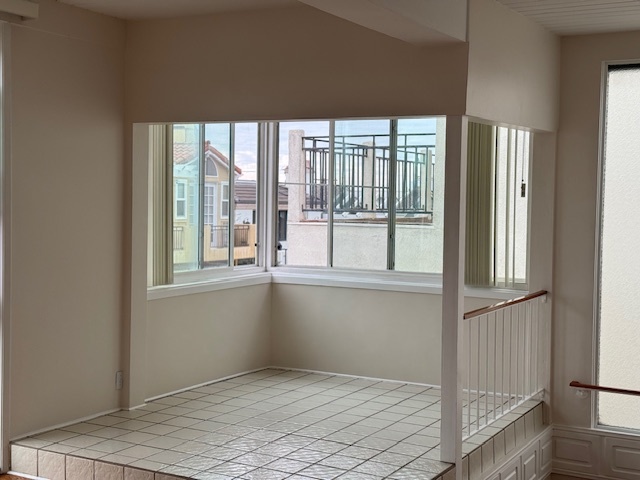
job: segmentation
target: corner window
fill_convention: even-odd
[[[151,158],[153,201],[151,208],[154,257],[154,285],[173,283],[170,276],[214,267],[230,269],[247,265],[260,265],[260,258],[266,258],[266,248],[258,243],[258,221],[263,207],[269,221],[262,232],[273,248],[270,256],[275,266],[441,275],[444,232],[444,193],[446,120],[443,116],[422,118],[297,121],[264,124],[236,123],[156,125],[149,127],[153,135]],[[527,288],[529,199],[529,154],[532,134],[520,129],[470,123],[469,131],[466,280],[469,286]],[[259,192],[269,192],[272,196],[262,208]],[[261,164],[272,166],[268,175],[258,175]],[[175,185],[171,193],[164,186]]]

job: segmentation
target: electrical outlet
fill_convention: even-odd
[[[116,374],[115,382],[116,384],[116,390],[121,390],[123,387],[123,372],[121,371],[117,371]]]

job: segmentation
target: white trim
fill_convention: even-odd
[[[173,204],[174,210],[174,219],[179,220],[188,220],[188,181],[185,179],[179,178],[174,180],[174,200]],[[184,202],[184,215],[178,215],[178,202]],[[180,184],[184,187],[184,195],[179,197],[178,194]]]
[[[482,477],[480,478],[487,479],[493,477],[493,475],[499,471],[512,461],[523,454],[526,451],[530,449],[538,442],[553,438],[553,427],[550,425],[546,425],[542,431],[532,439],[520,448],[516,448],[513,452],[502,458],[489,469],[482,472]],[[541,473],[540,470],[542,466],[538,462],[538,473]],[[547,478],[553,471],[551,471],[543,478]],[[542,453],[538,451],[539,459]],[[469,458],[469,453],[464,456]]]
[[[487,288],[469,287],[465,287],[464,292],[465,299],[466,297],[474,298],[481,298],[501,300],[507,300],[523,296],[528,294],[529,290],[519,290],[503,288]]]
[[[279,272],[271,272],[272,283],[331,287],[346,288],[353,288],[373,290],[392,291],[411,293],[421,293],[438,295],[442,293],[442,289],[441,285],[434,285],[409,281],[389,280],[384,280],[368,277],[363,274],[352,277],[338,275],[324,274],[307,274]]]
[[[603,61],[601,65],[600,103],[598,134],[598,158],[596,191],[596,205],[594,253],[594,269],[592,327],[592,362],[591,383],[599,383],[598,374],[600,357],[599,353],[600,339],[599,333],[601,321],[600,314],[600,299],[601,293],[600,289],[601,269],[601,245],[603,213],[602,208],[604,199],[603,195],[605,159],[606,125],[606,113],[608,90],[609,67],[617,65],[636,65],[640,68],[640,59],[630,60]],[[590,399],[591,403],[591,429],[600,429],[604,427],[598,424],[598,403],[599,395],[595,390]]]
[[[40,477],[35,476],[19,472],[11,471],[6,472],[11,475],[15,475],[20,477],[21,478],[31,479],[36,480],[47,480],[46,478]]]
[[[557,459],[554,453],[552,473],[582,478],[593,479],[637,478],[638,468],[631,468],[626,472],[630,476],[614,476],[609,474],[615,466],[611,464],[613,460],[606,446],[606,439],[613,439],[635,443],[632,451],[637,451],[640,446],[640,436],[622,433],[615,431],[565,425],[552,425],[554,441],[569,440],[576,440],[587,447],[589,459],[592,463],[588,465],[584,465],[584,452],[573,458],[565,452],[563,458]]]
[[[468,118],[463,116],[450,116],[446,121],[445,189],[444,194],[444,237],[442,294],[441,371],[442,396],[441,401],[441,424],[450,427],[440,430],[440,460],[456,464],[456,480],[462,480],[462,376],[463,354],[462,335],[464,307],[464,279],[466,211],[467,147]]]
[[[226,182],[219,182],[220,187],[219,192],[220,190],[220,219],[229,219],[231,214],[231,204],[230,200],[231,196],[231,187],[232,181],[228,181]],[[227,215],[224,215],[224,205],[226,201],[227,207]],[[225,200],[224,196],[225,186],[227,187],[227,197]]]
[[[149,288],[147,291],[147,300],[150,301],[180,296],[196,294],[228,289],[266,284],[271,284],[271,276],[267,273],[262,272],[257,274],[237,275],[237,276],[186,284],[161,286]]]
[[[245,371],[205,382],[176,390],[149,398],[144,401],[147,403],[158,399],[184,392],[188,391],[215,383],[227,380],[241,376],[272,368],[279,368],[277,367],[262,367],[254,369]],[[134,408],[139,408],[144,405],[139,406]]]
[[[328,375],[347,378],[362,379],[374,381],[386,382],[410,385],[414,385],[423,387],[432,388],[440,390],[442,388],[438,385],[435,385],[423,383],[407,381],[373,377],[358,375],[346,374],[308,369],[277,366],[269,366],[259,370],[274,369],[311,373],[311,374]]]
[[[7,23],[0,23],[0,83],[2,87],[0,97],[0,180],[2,187],[0,201],[0,214],[2,228],[0,232],[0,264],[3,268],[0,272],[0,290],[3,300],[0,312],[0,335],[1,339],[0,374],[0,471],[6,471],[9,467],[10,457],[9,446],[10,442],[11,394],[11,370],[10,366],[11,352],[11,283],[10,279],[11,271],[11,162],[11,83],[8,69],[11,62],[11,31]]]
[[[440,385],[435,385],[416,382],[381,378],[358,375],[344,374],[309,369],[305,369],[271,365],[238,373],[186,387],[145,399],[147,403],[158,399],[188,391],[215,383],[228,380],[234,378],[245,375],[265,370],[273,369],[277,370],[303,372],[313,374],[328,375],[347,378],[362,379],[387,382],[400,384],[413,385],[429,388],[440,389]],[[141,405],[130,409],[133,410],[145,406]],[[50,428],[43,431],[52,430]]]
[[[122,409],[118,408],[114,408],[100,413],[94,414],[77,419],[71,421],[65,422],[30,432],[11,439],[11,442],[16,442],[22,439],[43,433],[50,432],[48,431],[64,428],[64,427],[91,420],[102,416],[121,411]]]
[[[608,76],[609,62],[602,62],[601,69],[600,104],[598,136],[598,164],[597,168],[595,233],[594,246],[594,266],[592,336],[592,369],[590,383],[597,383],[599,360],[600,294],[600,269],[602,222],[602,204],[604,155],[606,128],[606,101],[608,86]],[[590,423],[592,428],[596,427],[597,421],[598,394],[594,392],[590,399],[591,415]]]
[[[557,425],[553,425],[554,433],[557,429],[559,431],[579,433],[590,435],[605,436],[609,437],[633,440],[640,442],[640,433],[633,434],[630,430],[628,433],[612,427],[608,429],[605,427],[591,428],[566,425]]]
[[[244,271],[240,269],[208,269],[176,275],[182,283],[169,285],[149,287],[147,291],[147,300],[153,300],[270,283],[276,284],[347,288],[408,293],[442,295],[442,284],[440,275],[426,275],[391,272],[357,271],[349,271],[332,269],[296,268],[275,267],[266,271],[260,267],[249,267]],[[525,295],[529,292],[518,290],[465,287],[464,298],[507,300]]]

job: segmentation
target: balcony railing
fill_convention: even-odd
[[[211,248],[229,248],[229,225],[224,225],[218,226],[214,225],[211,226],[210,243]],[[250,242],[249,235],[250,225],[234,225],[234,247],[244,247],[249,246]]]
[[[173,250],[184,250],[184,228],[180,226],[173,226]]]
[[[343,135],[334,137],[333,156],[335,182],[333,208],[334,212],[387,212],[389,207],[389,177],[391,148],[389,135]],[[431,213],[433,209],[434,175],[435,165],[435,143],[429,143],[433,138],[434,134],[399,134],[395,155],[396,159],[396,170],[395,205],[397,213]],[[303,147],[306,164],[306,197],[303,210],[327,212],[329,206],[328,197],[328,184],[330,161],[330,139],[327,135],[315,137],[303,137]]]

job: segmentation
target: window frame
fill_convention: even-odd
[[[224,202],[228,204],[228,216],[220,215],[221,220],[235,218],[235,205],[231,200],[233,193],[233,186],[231,182],[235,182],[235,128],[236,124],[254,123],[257,127],[257,149],[258,153],[256,179],[256,211],[255,215],[257,242],[255,264],[247,265],[234,265],[234,235],[233,222],[229,221],[228,256],[228,266],[204,266],[195,270],[174,272],[172,284],[149,287],[149,295],[154,296],[153,291],[162,292],[157,294],[159,298],[172,295],[167,293],[171,288],[182,288],[189,285],[200,285],[199,290],[204,282],[216,284],[220,287],[220,282],[227,282],[236,277],[247,276],[252,277],[257,274],[266,273],[266,269],[263,263],[263,255],[260,250],[264,242],[261,237],[263,229],[262,218],[264,218],[262,193],[264,189],[265,176],[264,157],[260,155],[261,143],[260,126],[265,122],[195,122],[200,128],[203,143],[205,138],[205,129],[207,125],[221,124],[230,126],[229,181],[208,184],[214,187],[213,209],[214,221],[217,208],[221,209]],[[205,148],[202,148],[199,161],[201,172],[197,195],[199,199],[200,208],[198,214],[200,243],[205,244],[207,240],[204,236],[205,217],[206,165],[208,160]],[[224,200],[222,185],[227,187],[228,199]],[[214,164],[217,174],[215,178],[219,177],[218,167]],[[188,216],[180,220],[188,220]],[[202,247],[199,253],[202,257]],[[175,124],[169,123],[170,128]],[[179,125],[186,124],[182,121]]]
[[[173,295],[166,292],[176,288],[183,290],[190,285],[203,290],[203,284],[211,284],[211,290],[222,288],[224,283],[243,277],[252,278],[256,275],[268,275],[271,282],[282,283],[289,282],[316,285],[323,285],[330,281],[336,281],[347,287],[400,291],[413,291],[438,294],[442,289],[442,274],[390,270],[372,270],[330,267],[304,266],[277,266],[278,173],[277,168],[279,127],[281,123],[294,120],[277,121],[207,122],[200,125],[219,123],[231,124],[233,130],[236,124],[256,123],[258,131],[258,152],[256,184],[258,204],[256,210],[257,234],[256,264],[234,266],[231,253],[229,267],[208,267],[186,272],[175,272],[173,284],[149,287],[149,298],[160,298]],[[486,298],[507,299],[524,291],[498,286],[483,288],[464,286],[469,295]],[[387,120],[397,126],[398,120],[440,117],[447,119],[445,114],[396,117],[367,117],[320,119],[312,120],[332,122],[348,120]],[[226,218],[232,216],[231,189],[229,189],[229,214]],[[233,163],[230,157],[230,176],[235,176]],[[204,218],[204,187],[201,197],[203,207],[201,214]],[[223,192],[220,187],[220,199],[221,205]],[[206,175],[202,175],[202,183],[206,182]],[[389,227],[388,236],[394,230]],[[203,153],[203,164],[206,159]]]
[[[601,274],[603,219],[605,168],[605,160],[607,116],[608,79],[610,67],[621,66],[636,66],[640,69],[640,59],[628,60],[602,61],[601,66],[600,97],[600,109],[598,139],[598,157],[596,189],[596,214],[594,246],[594,277],[592,333],[592,359],[591,384],[598,384],[599,379],[600,339]],[[591,428],[600,431],[606,431],[638,436],[640,434],[639,430],[607,425],[598,423],[598,414],[599,392],[590,395],[591,409]]]
[[[223,219],[229,219],[232,213],[231,210],[231,206],[230,197],[231,187],[230,183],[232,180],[225,182],[220,182],[220,218]],[[225,188],[226,187],[227,197],[225,200]],[[233,175],[235,173],[230,170],[230,175]],[[226,207],[227,214],[225,215],[225,203]]]
[[[174,198],[173,205],[176,219],[181,220],[187,221],[189,216],[188,209],[188,187],[189,189],[188,181],[183,179],[174,179]],[[178,202],[184,202],[183,215],[178,215]],[[183,186],[183,191],[184,195],[180,199],[178,196],[179,186]]]
[[[216,215],[216,184],[205,180],[204,184],[203,205],[203,225],[213,225],[215,221]],[[211,217],[211,222],[207,224],[207,217]],[[210,200],[210,203],[207,203],[207,200]],[[209,195],[208,191],[212,192]]]

